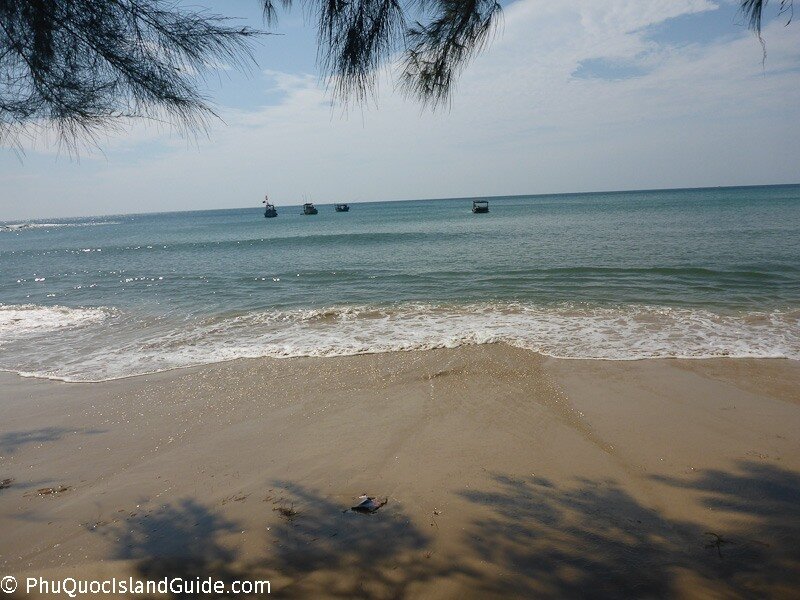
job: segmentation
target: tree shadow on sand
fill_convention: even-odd
[[[219,542],[219,537],[239,529],[237,524],[218,515],[192,499],[184,499],[174,504],[164,506],[149,515],[132,522],[127,521],[106,533],[116,538],[115,558],[135,561],[138,576],[143,579],[154,580],[178,578],[189,580],[212,577],[227,583],[247,576],[230,567],[239,553]],[[175,594],[171,597],[198,597],[193,594]]]
[[[188,579],[212,577],[230,584],[234,580],[271,580],[272,592],[283,598],[337,597],[382,598],[403,597],[411,583],[427,581],[437,575],[427,552],[428,540],[410,521],[400,508],[391,503],[375,515],[364,515],[342,510],[343,506],[305,487],[293,483],[280,482],[273,485],[264,502],[259,502],[258,510],[263,512],[264,552],[244,552],[231,541],[242,528],[241,524],[222,517],[215,511],[189,499],[162,508],[135,522],[128,521],[108,532],[116,541],[116,558],[133,560],[138,576],[145,579],[180,578]]]
[[[187,579],[212,577],[222,581],[270,579],[274,595],[285,598],[337,597],[380,598],[420,597],[456,582],[461,594],[472,597],[637,598],[700,596],[735,598],[792,597],[800,587],[800,524],[799,519],[800,477],[795,473],[764,463],[740,462],[730,471],[703,471],[686,478],[654,478],[654,490],[687,492],[677,497],[683,502],[689,498],[714,512],[699,512],[693,521],[676,519],[643,503],[614,481],[581,479],[562,487],[542,478],[494,475],[489,491],[467,490],[459,494],[475,507],[457,545],[444,556],[432,551],[432,539],[415,525],[394,499],[372,516],[346,511],[346,504],[293,482],[274,482],[263,500],[252,495],[248,501],[258,505],[234,505],[225,510],[247,510],[250,531],[256,518],[260,536],[246,548],[238,535],[243,525],[193,500],[184,500],[149,513],[148,517],[127,521],[114,530],[118,558],[133,560],[140,578],[181,577]],[[715,529],[702,521],[716,522]]]
[[[798,534],[800,479],[796,473],[761,464],[741,462],[735,473],[706,470],[687,480],[659,478],[660,483],[700,492],[702,505],[745,518],[725,518],[725,529],[712,531],[701,523],[671,519],[639,502],[613,481],[578,480],[573,488],[560,488],[543,478],[514,479],[500,475],[494,476],[497,490],[463,492],[465,498],[486,508],[489,516],[473,523],[471,531],[473,548],[482,560],[506,570],[503,579],[480,577],[472,588],[488,594],[542,597],[677,597],[690,590],[701,596],[701,589],[714,596],[736,598],[792,596],[800,585],[800,538]]]
[[[89,435],[102,433],[106,430],[56,427],[48,427],[28,430],[7,432],[0,434],[0,456],[14,454],[24,446],[32,444],[39,444],[57,441],[70,434],[78,434]]]
[[[717,572],[735,588],[749,590],[762,597],[783,594],[797,598],[800,594],[800,474],[780,468],[774,464],[742,460],[737,462],[735,472],[712,469],[702,471],[689,481],[677,478],[656,477],[652,479],[677,488],[691,490],[700,494],[701,504],[708,509],[726,515],[728,524],[724,532],[703,532],[707,539],[706,547],[716,551],[722,560],[716,562]],[[724,536],[720,544],[719,536]]]
[[[273,567],[276,572],[290,579],[291,583],[281,589],[281,596],[304,598],[319,596],[350,598],[396,598],[410,595],[409,587],[443,575],[443,571],[434,566],[429,547],[431,540],[416,527],[396,502],[391,502],[375,514],[359,514],[302,486],[287,482],[277,482],[272,493],[278,508],[290,505],[297,514],[271,527],[269,543],[273,545]]]

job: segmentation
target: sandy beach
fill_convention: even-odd
[[[558,360],[501,344],[451,349],[327,358],[241,360],[101,383],[72,384],[1,374],[0,386],[0,480],[12,479],[0,493],[0,574],[17,577],[218,577],[224,580],[269,579],[274,597],[454,598],[519,597],[798,597],[800,582],[800,362],[744,359],[608,361]],[[389,502],[371,516],[347,511],[362,492]]]
[[[719,0],[295,2],[195,0],[0,0],[0,600],[256,598],[402,600],[763,600],[800,600],[800,15],[800,0]]]

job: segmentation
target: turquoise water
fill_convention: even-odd
[[[335,213],[332,205],[318,204],[318,216],[301,216],[299,206],[278,206],[279,218],[264,219],[261,208],[7,223],[0,233],[0,369],[74,380],[104,379],[244,356],[334,355],[503,341],[560,357],[633,359],[657,356],[777,356],[800,358],[800,186],[763,187],[490,198],[490,214],[472,215],[470,199],[352,204],[350,213]]]

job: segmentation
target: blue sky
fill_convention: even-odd
[[[432,113],[393,91],[393,72],[381,73],[378,99],[364,107],[333,106],[315,67],[316,48],[313,29],[305,25],[301,9],[281,14],[276,27],[256,46],[257,65],[248,76],[222,67],[209,77],[206,90],[224,120],[213,124],[207,136],[187,140],[165,126],[133,122],[99,140],[101,149],[86,149],[77,161],[41,139],[27,148],[22,161],[8,148],[0,148],[0,221],[79,215],[257,206],[267,190],[277,204],[298,204],[304,194],[319,202],[376,200],[798,182],[800,161],[800,23],[787,26],[772,13],[766,24],[767,60],[762,64],[762,47],[746,28],[733,0],[576,0],[557,4],[546,0],[518,0],[505,4],[503,23],[493,44],[462,74],[450,109]],[[258,0],[196,0],[192,2],[262,28]]]

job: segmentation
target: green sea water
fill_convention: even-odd
[[[489,214],[471,214],[471,199],[352,204],[349,213],[335,213],[331,204],[318,203],[319,215],[303,216],[298,206],[278,206],[279,217],[266,220],[257,202],[244,209],[4,223],[0,231],[0,369],[71,380],[99,380],[239,357],[325,355],[419,349],[501,341],[555,356],[575,358],[632,359],[660,356],[752,356],[800,358],[800,186],[758,187],[490,198]]]

